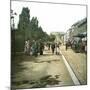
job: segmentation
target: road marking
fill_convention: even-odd
[[[68,63],[66,59],[60,50],[60,53],[66,66],[71,77],[75,85],[80,85],[80,83],[73,71]]]

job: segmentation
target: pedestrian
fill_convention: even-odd
[[[27,40],[27,55],[30,55],[30,42],[31,41]]]
[[[28,54],[29,47],[29,43],[27,39],[25,42],[24,50],[25,54]]]
[[[32,54],[33,56],[37,56],[38,54],[38,45],[36,41],[34,39],[33,42],[31,49],[32,49]]]
[[[56,55],[59,55],[59,49],[60,51],[59,47],[59,44],[57,42],[55,45]]]
[[[29,40],[29,55],[32,55],[32,51],[31,46],[32,48],[32,44]]]
[[[44,45],[41,41],[40,44],[40,55],[43,55]]]
[[[77,49],[79,50],[79,53],[82,52],[82,48],[83,46],[81,37],[79,41],[78,40],[78,45]]]
[[[87,41],[85,41],[85,54],[87,54]]]
[[[69,40],[67,41],[66,42],[66,50],[69,48],[67,47],[71,47],[71,41]]]
[[[66,40],[66,50],[67,52],[68,43]]]
[[[54,54],[55,48],[55,43],[52,43],[51,47],[52,51],[52,54]]]
[[[39,45],[39,51],[40,55],[43,55],[44,45],[42,41],[41,40],[40,38]]]

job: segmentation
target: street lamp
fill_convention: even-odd
[[[14,20],[14,16],[18,14],[15,12],[14,13],[12,9],[11,11],[11,19],[12,21],[13,19],[11,28],[14,30],[15,26]]]
[[[14,10],[11,10],[10,14],[11,12],[11,21],[12,19],[11,26],[11,50],[13,53],[14,55],[15,53],[15,31],[14,30],[15,26],[14,19],[14,15],[16,15],[18,14],[12,11]]]

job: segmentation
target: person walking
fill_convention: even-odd
[[[59,55],[59,44],[57,42],[55,45],[56,55]]]
[[[67,50],[68,44],[67,40],[65,46],[66,44],[66,52]]]
[[[29,46],[29,41],[27,39],[25,42],[24,50],[25,54],[28,54]]]
[[[52,43],[51,47],[52,51],[52,54],[54,54],[55,48],[55,43]]]
[[[44,45],[41,41],[40,44],[40,55],[43,55]]]
[[[85,41],[85,54],[87,54],[87,41]]]
[[[27,55],[30,55],[30,42],[31,41],[27,40]]]
[[[41,56],[42,54],[43,56],[44,45],[42,41],[41,40],[40,38],[39,43],[39,50],[38,50]]]

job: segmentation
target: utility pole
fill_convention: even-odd
[[[11,13],[11,51],[14,56],[15,54],[15,25],[14,20],[14,16],[17,15],[15,11],[14,13],[12,9],[10,13]]]

